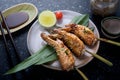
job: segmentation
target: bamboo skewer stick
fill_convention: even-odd
[[[106,59],[102,57],[97,54],[91,52],[87,50],[84,50],[93,56],[94,57],[98,59],[103,62],[109,66],[113,66],[112,62],[111,62]],[[89,80],[87,77],[82,71],[75,67],[75,70],[81,75],[84,80]]]
[[[112,62],[111,62],[106,59],[102,57],[97,54],[95,54],[87,50],[84,50],[89,53],[94,57],[98,59],[103,62],[109,66],[113,66]]]
[[[117,42],[110,40],[102,38],[97,38],[98,40],[108,43],[118,46],[120,46],[120,43],[118,42]]]
[[[106,59],[102,57],[97,54],[95,54],[87,50],[84,50],[93,56],[94,57],[98,59],[103,62],[109,66],[113,66],[112,62],[111,62]],[[84,80],[89,80],[87,77],[82,71],[75,67],[75,70],[81,75]]]
[[[81,75],[84,80],[88,80],[87,76],[80,70],[79,69],[75,67],[75,70]]]
[[[91,52],[87,50],[84,50],[93,56],[94,57],[98,59],[103,62],[109,66],[113,66],[112,62],[111,62],[106,59],[102,57],[97,54]],[[84,80],[89,80],[87,77],[82,71],[75,67],[75,70],[81,75]]]

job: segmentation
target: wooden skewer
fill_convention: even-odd
[[[105,63],[110,66],[113,66],[112,62],[111,62],[106,59],[102,57],[97,54],[95,54],[87,50],[84,50],[93,56],[94,57]],[[84,80],[88,80],[87,76],[80,70],[79,69],[75,67],[75,70],[82,76]]]
[[[84,80],[88,80],[87,76],[80,70],[79,69],[75,67],[76,71],[81,75]]]
[[[110,40],[102,38],[97,38],[98,40],[108,43],[115,45],[120,46],[120,43],[118,42],[117,42]]]
[[[84,50],[89,53],[94,57],[105,63],[109,66],[113,66],[112,62],[111,62],[106,59],[102,57],[97,54],[91,52],[87,50]]]

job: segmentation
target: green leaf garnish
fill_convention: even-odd
[[[89,27],[90,30],[93,31],[95,30],[95,27]]]
[[[56,55],[54,50],[54,53],[51,55],[47,57],[43,60],[38,61],[35,65],[39,65],[49,62],[54,61],[58,59],[57,57],[57,53]]]
[[[41,63],[39,62],[44,63],[48,61],[54,61],[53,60],[55,59],[56,61],[56,56],[54,55],[55,56],[51,58],[50,55],[54,56],[51,54],[55,54],[52,52],[56,50],[52,49],[54,48],[48,45],[47,45],[45,46],[40,50],[26,59],[20,63],[18,64],[14,67],[6,72],[5,75],[8,74],[10,74],[20,71],[29,67],[32,65],[40,63],[39,64]],[[48,60],[47,59],[46,57],[48,57]],[[50,58],[52,59],[49,59]]]
[[[74,17],[70,23],[73,23],[86,26],[87,27],[89,23],[89,15],[87,14],[82,14],[84,15],[76,16]],[[93,27],[89,27],[90,30],[94,31],[95,27],[91,26]]]
[[[84,15],[76,16],[74,17],[70,23],[80,24],[81,25],[88,26],[89,20],[89,15],[87,14],[82,14]]]

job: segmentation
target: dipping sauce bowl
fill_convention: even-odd
[[[108,17],[104,18],[101,22],[101,30],[106,37],[113,39],[120,37],[120,18],[118,17]]]

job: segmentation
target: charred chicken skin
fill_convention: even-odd
[[[72,69],[73,69],[75,62],[74,58],[71,51],[66,47],[62,41],[58,39],[54,40],[49,37],[49,36],[44,33],[41,33],[41,38],[42,36],[43,40],[47,42],[50,46],[54,47],[57,53],[58,58],[60,63],[63,70],[67,70],[68,71]]]
[[[80,38],[86,45],[91,46],[95,44],[97,40],[96,37],[92,31],[88,28],[84,26],[80,25],[73,24],[64,25],[67,27],[61,28],[59,29],[62,30],[73,33],[74,34]]]
[[[79,57],[83,52],[83,51],[85,47],[84,48],[84,43],[75,35],[71,33],[69,33],[65,31],[58,29],[54,29],[54,33],[57,33],[55,34],[50,34],[49,36],[53,39],[57,39],[57,38],[61,39],[68,48],[70,48],[70,49],[75,55]]]

